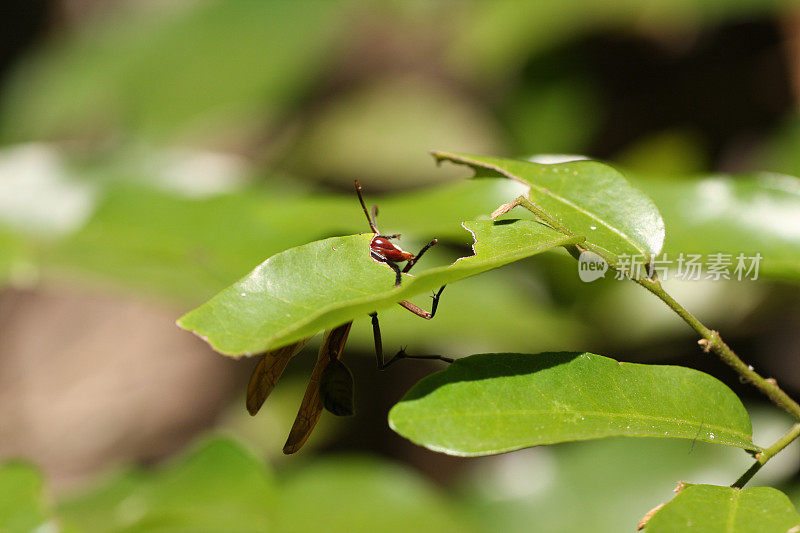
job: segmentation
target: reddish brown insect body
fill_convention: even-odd
[[[360,202],[371,229],[375,235],[370,243],[370,251],[372,258],[386,264],[395,271],[396,275],[395,285],[400,286],[402,277],[400,273],[407,273],[416,262],[429,248],[437,243],[437,239],[435,239],[423,247],[418,254],[414,255],[399,248],[390,242],[393,239],[400,237],[400,234],[386,235],[381,235],[376,227],[374,218],[377,216],[377,206],[372,206],[372,216],[368,210],[361,194],[361,187],[356,179],[354,184]],[[406,266],[401,270],[396,263],[406,261]]]
[[[409,261],[415,258],[414,254],[403,250],[397,247],[389,241],[389,239],[383,236],[376,235],[372,240],[370,244],[371,251],[377,253],[387,260],[392,262]]]

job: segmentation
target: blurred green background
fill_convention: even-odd
[[[243,275],[272,253],[316,239],[368,230],[351,186],[358,177],[370,202],[380,204],[379,227],[403,233],[403,248],[414,249],[435,236],[442,241],[425,261],[442,264],[468,252],[471,238],[457,223],[487,214],[515,193],[507,183],[462,181],[469,173],[447,165],[437,168],[427,151],[437,149],[492,155],[583,154],[615,163],[655,198],[667,221],[667,249],[671,230],[692,236],[690,253],[735,246],[741,234],[723,226],[715,235],[693,233],[677,206],[703,177],[764,170],[800,176],[800,10],[795,2],[756,0],[685,0],[258,1],[38,0],[7,7],[0,25],[0,460],[0,531],[41,531],[629,531],[648,509],[669,498],[677,481],[730,484],[750,464],[743,452],[687,442],[615,439],[538,448],[482,459],[455,459],[415,447],[387,429],[386,413],[412,384],[439,366],[401,362],[385,372],[376,371],[368,319],[355,323],[345,356],[357,382],[356,417],[340,420],[326,414],[302,452],[287,459],[279,453],[301,398],[319,338],[295,360],[257,418],[244,410],[244,389],[255,360],[228,361],[173,324],[177,317]],[[384,347],[457,356],[493,351],[585,350],[628,361],[683,364],[714,374],[743,397],[754,419],[756,443],[770,444],[789,422],[717,362],[699,354],[690,330],[643,290],[614,281],[581,284],[572,258],[550,253],[448,287],[435,320],[427,323],[400,310],[383,314]],[[800,397],[800,291],[800,212],[791,201],[783,208],[788,230],[775,242],[763,237],[778,261],[759,283],[696,283],[674,286],[675,295],[766,376],[779,376],[786,392]],[[800,503],[800,449],[793,445],[761,472],[755,482],[778,485]]]

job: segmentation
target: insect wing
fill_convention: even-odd
[[[294,343],[265,353],[254,370],[248,385],[246,399],[246,406],[249,413],[254,416],[260,409],[281,376],[290,359],[300,351],[309,342],[310,337]]]
[[[353,397],[354,399],[354,391],[353,376],[347,367],[338,359],[331,359],[321,375],[319,388],[324,408],[336,416],[352,416],[354,412]]]
[[[297,452],[304,444],[313,430],[321,414],[323,407],[319,384],[323,372],[332,359],[340,359],[352,324],[352,321],[327,331],[319,351],[318,358],[297,415],[283,450],[284,454],[291,454]]]

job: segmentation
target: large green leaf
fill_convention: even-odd
[[[680,253],[697,254],[725,253],[732,255],[735,266],[738,253],[750,258],[760,253],[763,258],[759,268],[759,275],[796,280],[800,279],[800,179],[791,176],[767,173],[738,176],[714,176],[698,180],[685,181],[646,179],[638,180],[637,184],[650,194],[658,203],[669,228],[665,249],[669,259],[676,259]]]
[[[615,436],[686,438],[755,450],[749,416],[737,396],[723,384],[707,374],[683,367],[621,363],[605,357],[587,353],[546,353],[537,355],[517,354],[482,354],[458,360],[447,369],[421,380],[390,412],[389,423],[395,431],[416,443],[433,450],[453,455],[472,456],[495,454],[532,446]]]
[[[391,306],[406,298],[556,247],[579,242],[580,238],[568,238],[543,225],[530,221],[519,220],[506,223],[476,221],[463,224],[475,237],[474,256],[459,259],[451,265],[427,269],[412,275],[405,275],[400,287],[394,287],[394,274],[388,266],[371,259],[369,252],[370,234],[353,235],[317,241],[280,253],[268,259],[245,277],[178,321],[181,327],[195,332],[221,353],[234,356],[261,353],[313,335],[320,331]]]
[[[0,531],[10,533],[34,531],[37,527],[43,530],[49,526],[45,525],[49,518],[42,489],[42,475],[33,467],[27,464],[15,462],[0,465]]]
[[[650,533],[683,531],[715,533],[719,532],[734,533],[786,533],[800,527],[800,517],[787,496],[778,490],[768,487],[757,487],[743,490],[727,487],[708,485],[689,485],[654,515],[648,522],[645,530]]]
[[[596,161],[576,161],[554,164],[539,164],[526,161],[440,152],[434,152],[434,156],[439,162],[444,160],[473,167],[479,176],[498,175],[513,179],[530,187],[530,199],[574,234],[586,236],[587,241],[614,255],[622,254],[651,256],[660,253],[664,239],[664,223],[654,203],[642,192],[633,186],[614,168]]]

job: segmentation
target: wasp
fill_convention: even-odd
[[[353,376],[341,360],[344,349],[352,324],[351,320],[326,332],[313,370],[297,415],[283,449],[284,454],[296,453],[308,439],[324,408],[338,416],[348,416],[354,414],[353,402],[354,394]],[[423,247],[416,255],[402,249],[391,242],[401,234],[384,235],[379,232],[375,221],[379,212],[377,206],[373,204],[371,211],[367,209],[359,182],[355,180],[354,184],[358,198],[371,230],[374,235],[369,245],[370,255],[374,260],[388,265],[395,273],[395,286],[400,286],[403,273],[408,273],[425,252],[439,242],[435,238]],[[255,415],[271,392],[292,357],[301,351],[311,338],[307,338],[295,343],[264,353],[254,370],[247,388],[246,405],[249,414]],[[403,348],[387,362],[384,358],[380,329],[377,312],[370,313],[378,369],[383,370],[400,359],[436,359],[450,363],[452,359],[437,355],[408,355]],[[435,316],[444,285],[432,297],[431,312],[427,311],[406,300],[397,303],[404,308],[422,318],[429,320]],[[397,263],[406,263],[402,270]]]

